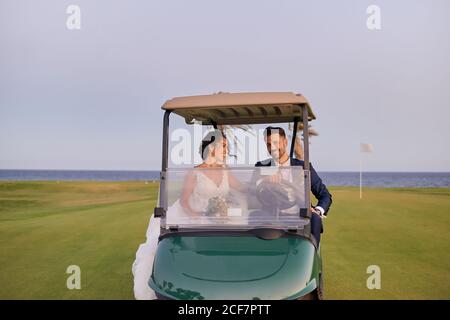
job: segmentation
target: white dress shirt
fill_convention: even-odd
[[[293,181],[292,176],[292,172],[289,170],[281,170],[281,174],[283,179],[288,181],[292,183]],[[314,208],[316,212],[321,218],[326,217],[325,214],[324,216],[325,211],[321,206],[317,206]],[[288,213],[298,213],[299,209],[298,205],[296,205],[288,209],[282,211]],[[281,163],[281,164],[275,161],[274,161],[276,166],[287,167],[291,165],[290,159],[288,156],[288,158],[285,162]]]

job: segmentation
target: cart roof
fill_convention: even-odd
[[[295,116],[302,120],[302,115],[301,106],[306,105],[308,112],[308,120],[316,119],[308,102],[302,95],[289,92],[265,92],[243,93],[226,93],[220,92],[215,94],[194,96],[176,97],[165,102],[161,109],[172,111],[185,118],[186,123],[192,123],[193,119],[200,121],[204,124],[210,124],[215,123],[219,125],[270,123],[292,122]]]

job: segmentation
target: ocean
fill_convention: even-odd
[[[0,180],[47,180],[66,181],[79,180],[102,181],[116,181],[139,180],[147,181],[159,179],[159,171],[108,171],[86,170],[0,170]],[[385,188],[398,187],[450,187],[450,172],[363,172],[362,180],[365,187],[381,187]],[[333,186],[359,186],[359,172],[318,172],[319,175],[326,185]]]

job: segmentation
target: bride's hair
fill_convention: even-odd
[[[211,145],[216,145],[214,144],[222,143],[223,139],[226,139],[226,137],[222,131],[216,129],[216,130],[209,132],[203,139],[200,146],[200,154],[203,160],[205,160],[209,152]]]

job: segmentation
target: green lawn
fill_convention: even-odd
[[[138,245],[145,240],[145,231],[156,200],[157,183],[131,182],[0,182],[0,299],[133,299],[131,267]],[[325,265],[325,281],[326,299],[450,299],[450,189],[365,189],[363,201],[359,199],[358,188],[331,188],[335,200],[329,216],[325,221],[325,232],[322,243],[322,249]],[[70,265],[80,265],[82,290],[67,290],[66,285],[66,268]],[[368,265],[378,265],[381,269],[381,290],[368,290],[366,286]]]

